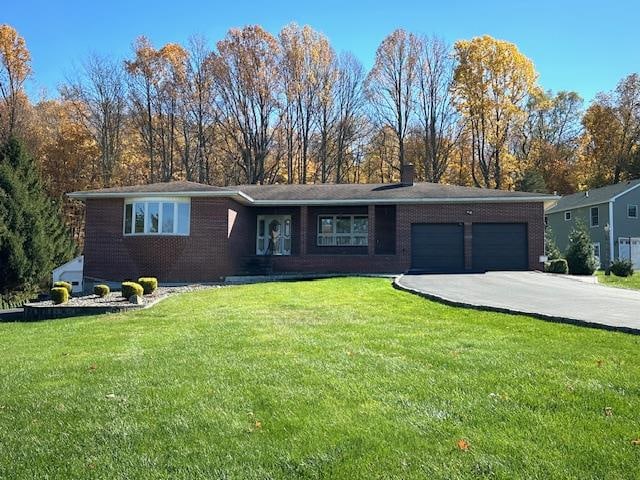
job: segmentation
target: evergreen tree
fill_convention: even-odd
[[[575,275],[592,275],[597,268],[598,262],[594,254],[593,246],[586,226],[584,222],[578,221],[569,236],[569,246],[566,253],[566,258],[569,269],[569,273]]]
[[[547,193],[547,188],[546,183],[542,174],[538,170],[532,169],[527,169],[524,173],[522,177],[516,183],[516,190],[519,191],[535,193]]]
[[[52,269],[73,257],[76,249],[66,227],[62,221],[58,205],[48,197],[42,184],[37,165],[18,140],[11,137],[4,145],[0,146],[0,296],[6,300],[21,294],[30,294],[49,279]]]
[[[562,254],[558,248],[554,238],[553,232],[551,228],[547,226],[544,233],[545,249],[545,253],[549,261],[562,258]]]

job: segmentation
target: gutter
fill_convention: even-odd
[[[615,257],[614,246],[614,237],[615,239],[614,230],[614,203],[616,196],[614,199],[610,200],[608,205],[609,217],[609,251],[610,249],[609,264],[613,261]]]

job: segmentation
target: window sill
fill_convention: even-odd
[[[158,233],[144,233],[126,234],[122,234],[124,238],[130,238],[149,237],[154,238],[154,237],[158,238],[169,237],[189,237],[191,234],[180,234]]]

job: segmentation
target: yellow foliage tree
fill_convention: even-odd
[[[18,126],[21,107],[26,104],[23,89],[24,83],[31,73],[31,68],[30,64],[31,58],[25,42],[15,29],[9,25],[3,24],[0,28],[0,94],[2,102],[0,106],[0,139],[6,138],[15,133]]]
[[[532,61],[522,54],[514,44],[484,35],[468,40],[462,40],[455,43],[454,47],[457,64],[455,71],[453,88],[457,107],[467,121],[472,145],[472,163],[471,172],[474,183],[478,186],[497,189],[509,187],[510,171],[514,169],[515,158],[508,149],[511,136],[515,127],[524,121],[524,107],[529,96],[537,91],[536,81],[537,75]]]

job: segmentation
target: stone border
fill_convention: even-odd
[[[393,288],[450,306],[459,307],[480,311],[484,311],[531,317],[549,322],[566,324],[603,330],[640,335],[640,330],[629,327],[607,325],[573,318],[543,314],[541,313],[527,312],[505,308],[467,303],[456,301],[430,293],[405,286],[400,283],[405,274],[395,277],[392,283]]]
[[[143,305],[127,304],[120,306],[50,306],[52,305],[39,306],[35,304],[25,304],[23,307],[24,310],[22,320],[26,322],[46,320],[79,316],[107,314],[114,313],[122,313],[137,310],[145,309],[155,305],[172,295],[167,295],[157,298]]]

